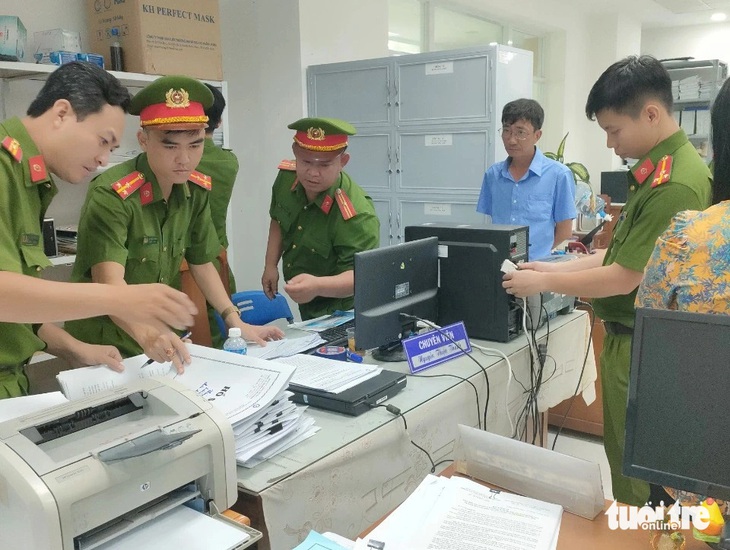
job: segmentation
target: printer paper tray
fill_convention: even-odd
[[[132,530],[176,507],[199,496],[201,492],[187,489],[177,489],[164,497],[133,510],[110,522],[75,538],[75,547],[79,550],[93,550],[105,543],[118,537],[124,533]]]
[[[240,524],[220,514],[208,515],[194,510],[183,505],[179,505],[160,514],[155,514],[155,518],[133,529],[122,532],[117,536],[98,545],[80,547],[84,548],[97,548],[101,550],[126,550],[131,547],[140,550],[190,550],[202,548],[213,550],[241,550],[250,546],[263,537],[262,533],[245,525]]]

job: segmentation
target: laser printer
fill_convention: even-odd
[[[209,402],[173,380],[142,379],[130,384],[0,423],[0,546],[36,550],[88,550],[100,547],[136,529],[149,528],[155,519],[182,505],[196,505],[200,512],[225,522],[230,520],[219,515],[237,500],[237,483],[234,439],[230,421]],[[240,525],[245,532],[259,533]]]

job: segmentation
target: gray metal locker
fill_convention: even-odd
[[[351,160],[345,170],[376,200],[376,209],[381,222],[381,246],[401,242],[405,225],[427,222],[442,223],[485,223],[485,217],[475,211],[484,173],[489,165],[506,157],[498,132],[503,105],[514,99],[532,96],[532,52],[499,45],[492,45],[466,49],[312,66],[307,69],[308,112],[310,116],[342,118],[354,124],[359,133],[350,140]]]

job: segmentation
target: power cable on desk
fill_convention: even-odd
[[[523,314],[523,331],[527,340],[530,366],[530,386],[529,391],[521,382],[520,384],[527,393],[527,398],[517,417],[516,424],[510,422],[512,429],[512,437],[526,440],[527,434],[528,420],[531,416],[533,425],[532,438],[533,444],[538,437],[542,437],[542,425],[539,420],[538,401],[539,392],[543,382],[542,378],[550,335],[549,318],[546,310],[546,327],[547,331],[545,344],[538,344],[537,339],[537,332],[539,323],[533,321],[530,311],[524,299],[521,304],[517,303]],[[519,427],[524,419],[525,423],[524,427],[520,432]],[[527,328],[527,318],[530,318],[530,329]],[[544,309],[541,296],[540,312]],[[536,367],[536,356],[538,366]]]
[[[382,404],[377,405],[370,405],[371,408],[376,408],[380,407],[384,408],[393,415],[401,417],[404,423],[404,427],[406,432],[409,437],[409,440],[412,445],[422,451],[427,457],[431,465],[430,473],[436,473],[436,467],[444,463],[454,461],[451,459],[446,459],[435,464],[428,451],[414,442],[408,433],[408,428],[406,418],[399,408],[391,404],[386,405]]]
[[[551,450],[554,450],[556,443],[558,437],[561,433],[570,410],[578,394],[587,362],[587,358],[592,348],[592,335],[596,317],[592,304],[576,299],[576,305],[581,305],[590,309],[591,321],[589,335],[589,340],[582,366],[576,387],[567,409],[562,419],[558,430],[552,443]]]
[[[486,369],[484,368],[482,364],[478,361],[448,334],[443,331],[441,327],[429,321],[413,315],[403,313],[399,313],[401,317],[422,322],[434,329],[449,340],[453,344],[467,357],[477,364],[478,367],[482,370],[486,383],[486,401],[484,406],[483,421],[484,430],[486,429],[487,421],[487,413],[490,396],[490,385]],[[509,367],[509,361],[507,358],[508,365]]]
[[[478,427],[481,431],[482,427],[481,420],[481,410],[479,404],[479,400],[478,391],[475,385],[469,380],[463,377],[456,375],[443,373],[445,374],[425,375],[420,374],[416,375],[411,374],[407,376],[412,376],[418,378],[426,378],[447,377],[451,377],[456,378],[467,383],[472,386],[475,393]]]

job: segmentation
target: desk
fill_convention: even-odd
[[[397,506],[412,492],[431,468],[426,456],[409,443],[411,439],[429,452],[435,464],[452,458],[457,424],[478,426],[474,389],[468,384],[454,377],[424,378],[438,374],[454,374],[470,380],[477,388],[482,409],[486,398],[486,385],[483,372],[468,357],[461,357],[416,376],[409,376],[407,387],[389,401],[403,412],[408,422],[407,434],[402,421],[381,407],[356,417],[310,408],[308,412],[322,429],[316,435],[252,469],[238,468],[239,499],[233,509],[251,517],[252,526],[266,534],[258,548],[289,549],[302,541],[312,528],[320,532],[331,531],[352,538]],[[590,323],[587,313],[577,311],[551,320],[548,353],[555,361],[555,373],[547,366],[539,402],[540,411],[545,411],[574,393],[590,339]],[[507,402],[513,418],[525,402],[522,388],[515,380],[509,383],[506,362],[498,356],[488,356],[475,351],[474,355],[487,370],[490,386],[487,426],[489,431],[510,436],[510,426],[506,411]],[[526,337],[521,337],[509,343],[478,342],[483,345],[499,349],[510,358],[515,378],[524,384],[529,375],[529,356]],[[588,352],[583,385],[592,389],[596,371],[593,354]],[[386,368],[408,373],[406,363],[390,363]],[[540,339],[545,342],[546,328],[539,330]]]
[[[637,530],[632,531],[612,530],[608,527],[608,521],[603,513],[599,514],[594,520],[589,520],[564,511],[562,517],[557,550],[585,550],[589,548],[593,550],[650,550],[652,547],[650,543],[650,532]],[[687,544],[684,550],[709,550],[709,546],[693,538],[691,531],[684,531]],[[387,514],[367,529],[359,534],[358,538],[363,538],[385,519]],[[455,474],[455,468],[452,464],[440,474],[447,477]],[[611,501],[605,500],[604,512],[611,505]],[[479,483],[485,484],[484,482],[474,479]]]

